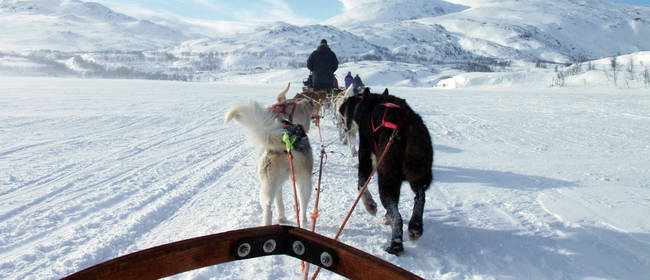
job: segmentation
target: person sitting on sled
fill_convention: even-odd
[[[329,47],[326,40],[323,39],[315,51],[312,52],[307,61],[307,66],[310,71],[311,69],[312,74],[313,90],[324,90],[331,94],[331,92],[335,82],[334,73],[338,68],[339,62],[334,52]]]

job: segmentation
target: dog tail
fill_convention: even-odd
[[[290,82],[289,82],[286,88],[277,95],[277,99],[276,97],[278,103],[281,103],[286,100],[286,94],[288,91],[290,87]]]
[[[282,140],[282,138],[284,131],[280,123],[272,116],[271,112],[267,111],[255,101],[248,101],[232,106],[226,114],[224,119],[226,123],[234,119],[246,127],[249,141],[255,146],[263,150],[283,151],[287,148]]]

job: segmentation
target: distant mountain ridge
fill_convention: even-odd
[[[410,64],[437,74],[448,68],[464,71],[501,71],[513,64],[530,63],[564,63],[596,59],[621,54],[650,50],[650,8],[616,3],[604,0],[580,0],[574,1],[552,0],[401,0],[363,1],[363,6],[349,7],[341,14],[318,25],[299,26],[278,22],[259,26],[253,30],[232,35],[200,36],[183,32],[184,28],[158,24],[115,12],[100,4],[75,0],[32,1],[2,0],[0,6],[0,37],[7,39],[0,42],[0,73],[47,75],[59,73],[89,77],[128,77],[197,80],[206,80],[225,72],[255,73],[273,70],[305,68],[306,58],[322,38],[326,38],[341,62],[381,61]]]
[[[25,13],[35,15],[60,15],[75,16],[75,15],[117,22],[123,22],[136,21],[137,19],[131,17],[120,13],[115,12],[108,8],[100,4],[93,2],[84,2],[77,0],[37,0],[27,1],[21,0],[15,1],[2,1],[0,4],[0,10],[13,13]]]
[[[75,0],[34,0],[30,1],[14,0],[2,0],[0,4],[0,22],[3,27],[0,31],[0,37],[4,38],[0,44],[0,50],[9,51],[21,51],[46,49],[58,51],[138,50],[162,48],[178,44],[190,38],[182,32],[169,27],[157,24],[147,20],[140,20],[114,11],[98,3]]]

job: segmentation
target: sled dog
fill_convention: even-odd
[[[311,181],[311,174],[313,166],[313,159],[311,147],[305,130],[301,124],[293,124],[276,118],[272,112],[264,108],[256,102],[250,101],[235,105],[229,109],[225,116],[225,122],[235,120],[247,128],[250,143],[261,151],[258,163],[258,170],[261,183],[259,198],[262,209],[262,225],[270,225],[272,221],[271,203],[275,202],[277,213],[277,221],[281,223],[287,222],[282,195],[282,186],[290,177],[290,167],[287,159],[286,146],[282,139],[285,133],[296,136],[292,151],[296,182],[300,221],[304,228],[307,222],[306,214],[312,188]]]
[[[356,123],[350,121],[349,129],[346,124],[348,119],[346,114],[343,113],[342,106],[346,99],[355,95],[353,86],[350,86],[343,94],[337,95],[334,99],[334,107],[336,124],[339,135],[339,140],[343,142],[344,144],[348,144],[351,156],[354,157],[357,153],[355,146],[357,130],[358,130]]]
[[[267,109],[272,113],[274,117],[281,120],[285,119],[295,124],[301,124],[306,133],[309,133],[312,117],[320,112],[320,105],[316,100],[302,96],[299,93],[296,97],[289,99],[286,98],[286,94],[290,87],[290,82],[286,88],[277,95],[276,100],[278,102]]]
[[[403,225],[398,206],[401,185],[403,181],[408,181],[412,190],[415,194],[413,210],[408,226],[410,240],[416,240],[423,234],[423,227],[422,218],[425,201],[425,193],[432,181],[433,148],[431,138],[421,117],[412,110],[404,99],[389,95],[387,88],[383,94],[373,94],[366,88],[360,96],[348,96],[338,110],[346,121],[346,128],[349,130],[354,122],[358,126],[359,138],[359,151],[358,186],[360,190],[368,178],[375,164],[375,160],[383,153],[392,135],[395,134],[394,141],[387,151],[382,163],[377,169],[380,200],[386,211],[383,221],[391,226],[392,233],[389,245],[384,249],[389,253],[399,255],[403,250]],[[364,205],[369,213],[375,216],[377,206],[369,192],[365,192],[362,197]]]

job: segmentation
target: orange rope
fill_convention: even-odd
[[[352,207],[345,218],[337,233],[333,239],[337,241],[342,231],[350,217],[352,213],[356,207],[361,197],[365,191],[372,177],[378,168],[381,164],[386,154],[393,142],[395,135],[395,133],[390,137],[388,142],[370,175],[361,189]],[[317,276],[321,269],[321,267],[318,267],[315,272],[311,280],[315,280]]]
[[[319,174],[317,186],[314,210],[311,216],[311,223],[312,221],[311,230],[313,232],[315,232],[316,221],[319,216],[318,206],[321,187],[322,172],[323,168],[323,158],[325,154],[325,150],[324,150],[322,137],[320,125],[320,112],[322,109],[322,105],[317,116],[316,115],[317,126],[319,131],[319,135],[321,144],[321,151],[319,169]],[[310,271],[309,263],[307,263],[306,267],[303,267],[303,279],[306,280],[308,279],[309,269]]]
[[[320,117],[323,109],[322,106],[319,108],[319,112],[317,113],[316,120],[316,124],[314,124],[318,127],[320,142],[321,144],[321,146],[323,141],[322,136],[320,124]]]
[[[295,176],[295,172],[293,162],[293,156],[291,152],[287,152],[287,159],[289,162],[291,174],[291,178],[293,186],[294,196],[294,208],[296,213],[297,227],[301,228],[299,213],[299,209],[297,195],[296,181]]]
[[[320,161],[319,174],[316,192],[314,211],[311,216],[312,226],[310,231],[315,232],[315,227],[316,221],[319,216],[318,206],[321,187],[321,183],[323,166],[323,156],[325,152],[323,148],[321,151]]]
[[[299,212],[299,208],[297,196],[297,191],[295,175],[295,171],[293,163],[293,156],[290,150],[287,154],[287,159],[289,163],[290,167],[292,184],[293,184],[294,198],[294,207],[296,215],[297,227],[301,229],[300,217]],[[306,271],[305,262],[301,260],[301,268],[303,272],[303,275],[306,275]]]

